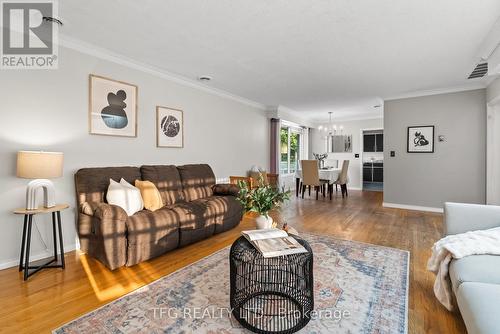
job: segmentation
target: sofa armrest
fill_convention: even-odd
[[[475,204],[455,203],[447,202],[444,206],[444,231],[445,235],[449,235],[462,233],[475,230],[482,230],[496,227],[500,227],[500,206],[484,205]]]
[[[237,185],[233,184],[217,184],[213,186],[213,189],[214,195],[225,196],[238,196],[240,189],[241,188]]]
[[[124,237],[126,230],[126,221],[128,216],[124,209],[118,206],[100,202],[84,202],[80,207],[80,213],[89,216],[91,222],[90,226],[87,226],[88,232],[99,235],[103,237],[117,237],[123,235]]]
[[[80,205],[80,212],[100,219],[107,218],[114,218],[118,220],[127,220],[128,216],[124,209],[118,206],[106,203],[100,202],[85,202]]]
[[[78,219],[78,233],[80,240],[80,248],[82,252],[86,253],[102,262],[105,266],[112,270],[125,265],[127,256],[127,228],[126,224],[128,217],[125,211],[120,207],[100,202],[85,202],[80,205]]]

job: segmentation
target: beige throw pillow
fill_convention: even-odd
[[[140,191],[144,204],[144,208],[151,211],[156,211],[164,206],[162,201],[161,194],[153,182],[147,181],[136,180],[135,185]]]

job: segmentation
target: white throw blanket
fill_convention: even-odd
[[[454,308],[454,301],[449,273],[449,265],[452,259],[458,259],[472,255],[500,255],[500,227],[487,230],[472,231],[460,234],[447,236],[436,242],[432,249],[432,254],[427,265],[427,269],[437,274],[434,286],[434,293],[438,300],[451,312]]]

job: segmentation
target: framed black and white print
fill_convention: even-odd
[[[183,142],[184,137],[183,128],[183,111],[181,110],[165,107],[157,106],[157,147],[165,147],[182,148],[184,143]]]
[[[434,126],[409,126],[407,132],[407,153],[434,153]]]
[[[89,134],[130,137],[137,137],[137,104],[138,86],[92,74],[89,77]]]

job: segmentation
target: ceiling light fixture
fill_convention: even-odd
[[[332,123],[332,118],[333,112],[328,112],[329,116],[329,122],[326,124],[318,126],[318,130],[324,134],[325,138],[332,136],[337,134],[337,130],[338,128],[341,134],[342,134],[344,128],[341,124],[337,129],[337,125]]]

